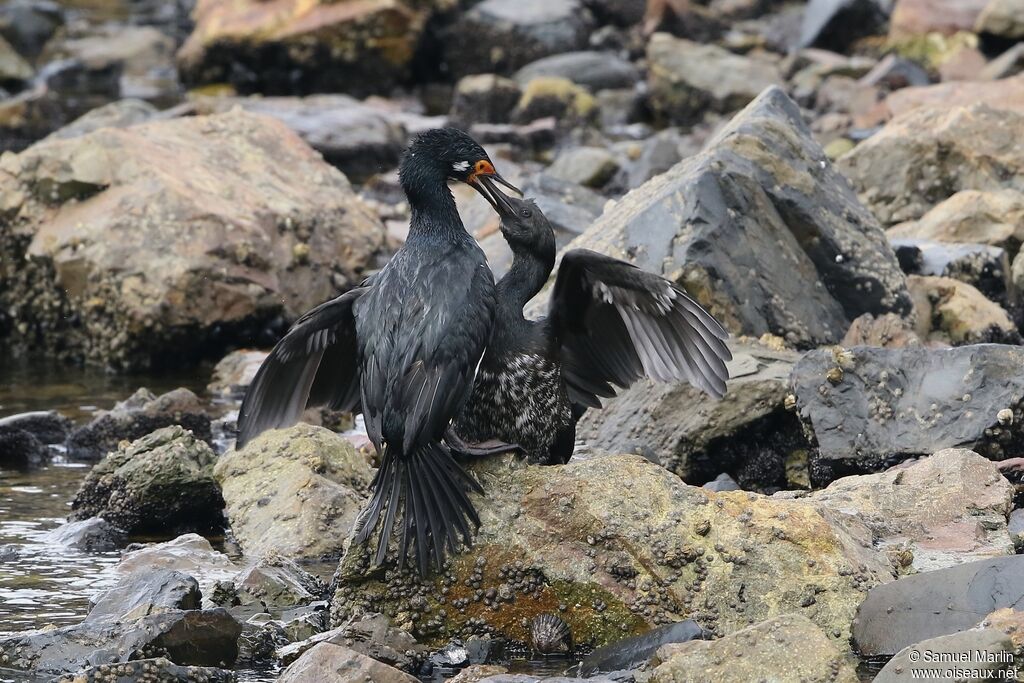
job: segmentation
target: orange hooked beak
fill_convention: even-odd
[[[496,211],[501,212],[501,207],[508,207],[507,202],[503,193],[495,187],[495,183],[499,184],[522,196],[523,192],[503,178],[496,170],[490,160],[482,159],[477,161],[472,172],[466,179],[466,183],[479,192],[492,206]]]

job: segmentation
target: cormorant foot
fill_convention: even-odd
[[[445,434],[444,440],[451,450],[460,455],[472,457],[485,457],[510,452],[517,452],[522,453],[522,448],[515,444],[509,444],[496,439],[491,439],[471,444],[462,439],[450,425]]]

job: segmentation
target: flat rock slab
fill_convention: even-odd
[[[1024,556],[1012,556],[974,562],[906,577],[871,589],[859,609],[853,629],[853,637],[859,652],[864,656],[892,655],[917,642],[970,629],[982,622],[990,613],[1002,608],[1024,609]]]
[[[320,683],[324,681],[373,681],[373,683],[418,683],[418,679],[410,675],[343,646],[327,642],[323,642],[312,648],[289,666],[278,679],[278,683]]]
[[[862,472],[911,457],[931,454],[944,448],[963,447],[995,460],[1022,455],[1020,429],[1024,421],[1021,402],[1024,397],[1024,348],[986,343],[949,349],[855,347],[807,352],[794,368],[790,383],[797,402],[797,413],[816,446],[816,459]]]
[[[904,648],[889,661],[874,679],[874,683],[898,683],[932,679],[936,680],[953,678],[952,673],[962,671],[966,674],[954,678],[963,683],[972,683],[993,680],[1005,680],[1017,678],[1008,672],[1017,668],[1014,664],[1014,644],[1008,635],[993,629],[969,631],[928,639]],[[1003,672],[1002,676],[992,676],[998,672]]]

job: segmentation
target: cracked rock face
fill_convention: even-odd
[[[837,523],[838,515],[811,504],[777,500],[741,491],[713,493],[682,483],[677,476],[638,456],[599,456],[554,467],[523,466],[507,458],[491,458],[473,465],[487,496],[475,499],[483,524],[471,549],[453,558],[444,572],[424,580],[392,568],[368,571],[371,548],[355,547],[341,560],[331,618],[337,625],[354,613],[381,612],[425,643],[442,643],[452,636],[495,634],[527,643],[530,622],[540,614],[555,614],[566,621],[577,643],[601,646],[655,626],[690,618],[720,636],[785,612],[804,614],[838,642],[848,638],[850,620],[866,589],[891,578],[890,562],[870,547],[870,532],[854,518]],[[623,482],[644,496],[626,496]]]

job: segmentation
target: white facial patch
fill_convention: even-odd
[[[457,172],[464,172],[468,170],[471,164],[467,161],[463,160],[453,163],[452,166],[453,170]]]

